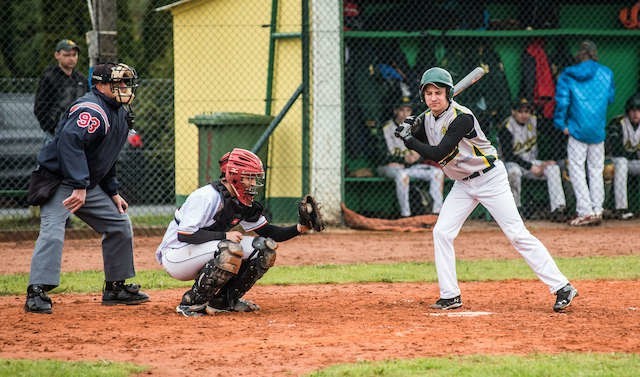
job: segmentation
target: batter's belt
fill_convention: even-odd
[[[480,171],[477,171],[466,177],[461,179],[464,181],[470,180],[479,176],[485,174],[494,168],[496,166],[493,164],[488,167]]]

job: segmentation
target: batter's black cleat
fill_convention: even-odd
[[[43,286],[39,285],[30,285],[27,289],[27,295],[26,302],[24,306],[25,312],[37,313],[42,314],[52,314],[52,302],[50,298],[47,294]]]
[[[114,305],[137,305],[149,301],[149,296],[144,293],[139,291],[140,286],[136,284],[124,284],[124,281],[116,281],[114,282],[106,282],[103,292],[102,304],[111,306]]]
[[[459,308],[462,306],[461,296],[459,295],[453,298],[445,299],[441,298],[437,300],[435,304],[433,304],[430,306],[432,309],[436,309],[447,310]]]
[[[555,312],[559,312],[563,310],[569,306],[574,298],[578,296],[578,291],[571,284],[567,284],[556,292],[556,300],[553,309]]]

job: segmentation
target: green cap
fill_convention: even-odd
[[[60,41],[59,41],[56,46],[55,51],[58,52],[61,50],[69,51],[73,49],[74,49],[78,52],[80,52],[80,48],[79,47],[73,40],[68,39],[64,39]]]

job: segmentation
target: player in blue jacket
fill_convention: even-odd
[[[46,171],[46,176],[59,185],[51,197],[41,204],[41,220],[40,231],[32,257],[25,311],[35,313],[52,313],[52,301],[46,292],[60,285],[61,261],[66,220],[72,212],[96,231],[102,234],[102,250],[104,265],[105,282],[102,300],[103,305],[138,304],[148,301],[148,296],[139,291],[139,285],[125,284],[125,280],[135,276],[133,256],[133,232],[127,212],[128,204],[118,193],[118,182],[116,178],[116,161],[129,133],[132,114],[129,107],[134,98],[137,85],[137,75],[134,69],[124,64],[105,63],[96,66],[92,75],[93,89],[72,104],[58,126],[58,131],[53,140],[45,145],[38,156],[39,169]]]
[[[559,75],[556,88],[556,106],[554,116],[554,126],[569,136],[567,146],[568,169],[576,200],[576,217],[569,222],[573,226],[596,225],[601,224],[604,199],[604,186],[603,175],[605,150],[604,146],[607,108],[614,100],[615,89],[612,70],[599,63],[596,45],[590,41],[583,41],[576,56],[578,64],[568,67]],[[589,176],[588,185],[585,173],[585,161]]]

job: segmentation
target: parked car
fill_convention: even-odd
[[[36,157],[45,139],[45,133],[41,129],[33,112],[34,94],[28,93],[0,93],[0,197],[18,199],[21,203],[24,196],[20,192],[26,191],[31,171],[37,166]]]

